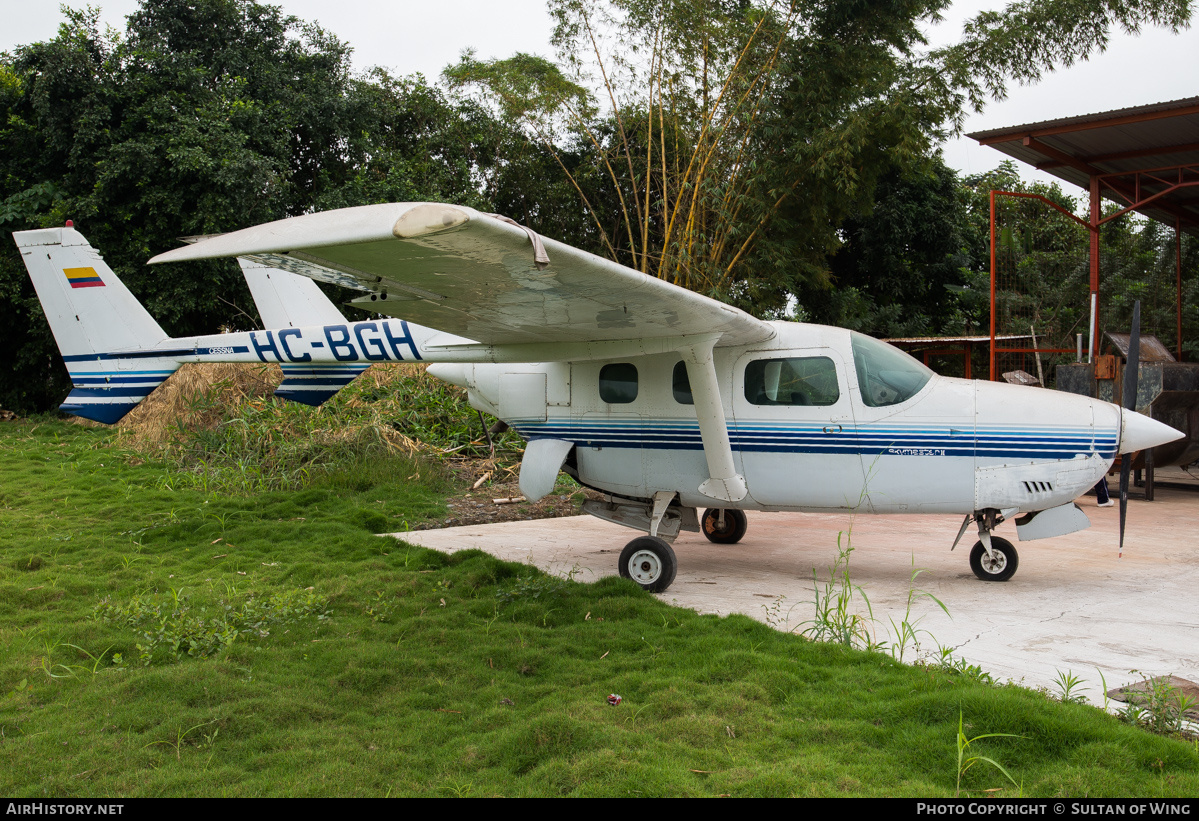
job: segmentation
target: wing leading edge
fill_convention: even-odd
[[[774,336],[770,325],[735,308],[556,241],[543,238],[544,254],[535,254],[534,236],[522,228],[467,207],[430,203],[395,203],[349,208],[291,218],[201,240],[152,258],[151,263],[239,256],[299,274],[370,292],[358,301],[365,308],[490,345],[674,338],[703,334],[720,345],[752,344]]]

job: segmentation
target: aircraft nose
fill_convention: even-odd
[[[1119,453],[1123,454],[1155,447],[1182,438],[1185,434],[1163,423],[1136,412],[1125,409],[1121,409],[1122,419]]]

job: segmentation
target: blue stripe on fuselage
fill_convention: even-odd
[[[856,429],[851,426],[828,434],[821,425],[745,424],[728,426],[732,450],[743,452],[994,457],[1042,459],[1069,459],[1094,453],[1104,458],[1114,458],[1117,441],[1115,432],[1095,432],[1082,427],[988,429],[976,433],[959,429],[869,425]],[[516,420],[512,424],[526,439],[559,438],[587,446],[664,450],[702,450],[702,442],[697,423],[684,421],[644,422],[614,422],[530,421]]]
[[[250,349],[246,346],[223,346],[200,347],[176,349],[152,349],[139,351],[104,353],[94,353],[62,356],[65,362],[111,361],[133,359],[162,358],[182,358],[198,356],[248,353]]]

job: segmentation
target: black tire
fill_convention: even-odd
[[[972,549],[970,555],[970,565],[973,572],[979,579],[984,581],[1001,582],[1009,580],[1015,573],[1018,567],[1018,554],[1011,541],[991,535],[991,545],[995,555],[993,559],[989,558],[981,541],[977,542]]]
[[[721,510],[717,507],[709,507],[704,512],[704,519],[700,521],[700,527],[708,541],[718,544],[737,544],[745,534],[749,526],[749,521],[746,517],[746,513],[733,508],[724,508],[724,527],[721,527]]]
[[[702,517],[701,528],[703,533],[709,541],[719,544],[733,544],[738,542],[746,535],[748,523],[745,512],[737,509],[724,509],[724,516],[725,520],[723,528],[719,524],[720,509],[707,509]]]
[[[619,561],[619,572],[622,577],[633,581],[649,592],[658,593],[667,589],[675,579],[677,571],[677,559],[671,546],[661,538],[649,536],[642,536],[628,543],[622,552]]]

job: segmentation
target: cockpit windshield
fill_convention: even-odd
[[[932,377],[933,372],[911,356],[888,344],[856,332],[851,332],[851,347],[862,400],[869,407],[883,407],[902,403],[919,392]]]

